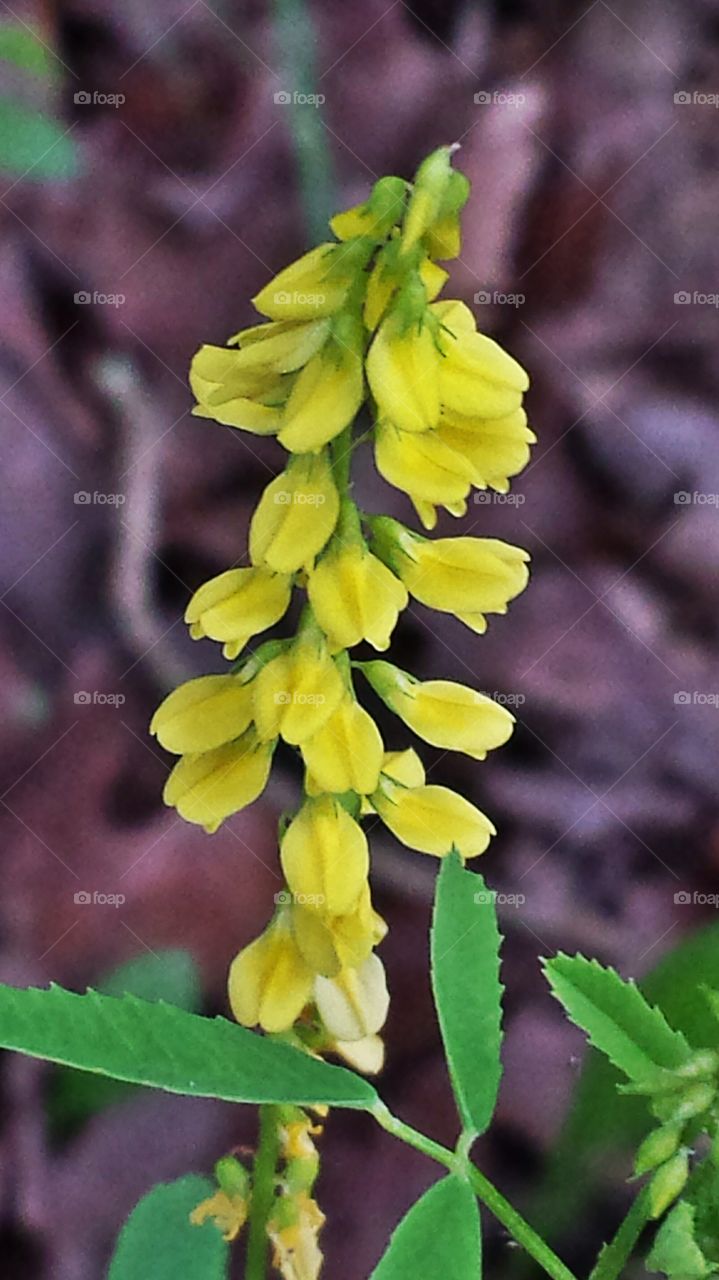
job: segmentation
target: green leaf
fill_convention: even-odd
[[[432,979],[435,1002],[452,1083],[465,1131],[480,1135],[488,1127],[494,1110],[501,1076],[501,1007],[502,987],[499,981],[499,951],[501,939],[497,926],[493,897],[481,876],[464,869],[458,855],[454,853],[444,859],[438,876],[431,939]]]
[[[0,101],[0,169],[35,180],[45,178],[66,178],[72,176],[77,169],[75,148],[67,130],[63,129],[50,118],[36,110],[3,97]]]
[[[215,1187],[208,1179],[195,1175],[189,1175],[175,1182],[156,1186],[136,1206],[121,1231],[108,1274],[108,1280],[139,1280],[144,1276],[157,1280],[227,1280],[230,1250],[216,1227],[210,1221],[198,1227],[190,1223],[189,1214],[198,1203],[214,1193]]]
[[[0,24],[0,60],[7,61],[22,69],[47,78],[54,75],[60,61],[52,55],[52,51],[28,27],[11,24]]]
[[[148,953],[135,957],[112,971],[97,984],[102,994],[121,996],[127,994],[148,1000],[160,1000],[192,1012],[199,1010],[201,999],[201,988],[199,972],[192,956],[182,949],[169,949],[156,953]],[[47,1117],[52,1138],[62,1141],[75,1133],[95,1114],[140,1092],[139,1087],[116,1079],[66,1067],[58,1067],[53,1074],[47,1096]]]
[[[711,1270],[696,1241],[694,1224],[695,1212],[691,1205],[685,1201],[680,1201],[669,1213],[657,1232],[652,1249],[647,1258],[646,1266],[649,1271],[662,1273],[671,1280],[702,1280]]]
[[[654,1074],[657,1068],[674,1068],[682,1064],[691,1054],[683,1034],[671,1029],[659,1008],[650,1005],[632,981],[626,982],[614,971],[580,955],[573,957],[560,954],[545,963],[545,971],[553,993],[573,1022],[585,1031],[592,1045],[606,1055],[613,1064],[632,1080],[641,1081]]]
[[[413,1205],[394,1232],[387,1250],[369,1280],[413,1280],[416,1276],[426,1280],[481,1280],[481,1240],[479,1214],[475,1197],[467,1184],[450,1175],[434,1185]]]
[[[251,1032],[222,1018],[207,1019],[161,1003],[146,1002],[130,996],[119,999],[89,991],[82,996],[53,985],[49,990],[22,990],[0,984],[0,1046],[74,1067],[182,1094],[220,1098],[228,1101],[257,1103],[286,1101],[308,1106],[317,1103],[368,1109],[378,1102],[376,1091],[368,1082],[344,1068],[332,1066],[281,1043]]]

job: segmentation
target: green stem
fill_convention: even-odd
[[[321,120],[321,103],[315,101],[314,105],[304,99],[317,94],[315,57],[317,34],[306,0],[274,0],[274,16],[275,34],[283,80],[276,82],[276,89],[292,95],[292,101],[283,106],[294,145],[305,222],[311,243],[327,240],[327,222],[332,212],[334,182],[327,132]]]
[[[452,1151],[440,1145],[393,1116],[384,1105],[372,1109],[373,1116],[385,1130],[443,1165],[458,1176],[469,1182],[476,1195],[507,1229],[513,1237],[553,1280],[575,1280],[574,1275],[544,1241],[484,1175],[459,1152]]]
[[[249,1231],[245,1275],[245,1280],[265,1280],[267,1269],[268,1242],[267,1225],[273,1208],[275,1196],[275,1177],[279,1153],[279,1133],[277,1107],[264,1105],[259,1108],[259,1142],[253,1165],[252,1182],[252,1193],[249,1218]]]
[[[648,1192],[646,1188],[636,1198],[610,1243],[604,1246],[591,1273],[589,1280],[617,1280],[634,1249],[644,1228],[649,1220],[649,1201]]]

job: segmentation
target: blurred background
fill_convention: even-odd
[[[719,981],[719,811],[715,779],[719,728],[717,592],[719,549],[717,143],[719,3],[703,0],[661,6],[646,0],[367,0],[361,5],[248,0],[48,0],[34,4],[0,2],[0,423],[3,475],[0,503],[0,814],[3,884],[0,902],[0,978],[12,983],[137,990],[211,1013],[224,1012],[227,964],[270,916],[279,882],[274,827],[300,781],[288,756],[261,801],[208,838],[161,805],[168,760],[146,731],[157,700],[180,679],[222,668],[215,645],[188,641],[181,614],[193,589],[243,556],[251,508],[284,456],[277,445],[192,417],[186,369],[200,342],[219,343],[253,318],[248,299],[272,274],[326,233],[327,214],[364,198],[379,174],[410,175],[432,147],[460,141],[456,163],[474,183],[450,290],[532,373],[529,412],[540,442],[510,498],[478,503],[439,530],[500,536],[530,549],[532,586],[481,638],[416,606],[400,622],[395,658],[418,674],[462,679],[506,701],[519,720],[512,743],[483,765],[426,752],[433,780],[464,789],[500,828],[481,868],[497,895],[505,941],[506,1068],[495,1129],[475,1149],[480,1163],[576,1268],[584,1268],[625,1209],[631,1143],[647,1124],[640,1105],[621,1099],[546,991],[537,957],[579,948],[635,978],[699,1044],[699,979]],[[252,1110],[122,1088],[7,1055],[0,1069],[6,1108],[0,1136],[0,1240],[8,1279],[98,1280],[123,1217],[155,1181],[210,1169],[218,1155],[254,1140]],[[383,952],[393,994],[382,1088],[391,1107],[438,1139],[453,1144],[457,1129],[429,994],[426,939],[436,865],[400,849],[380,826],[373,833],[375,896],[391,927]],[[335,1114],[323,1139],[327,1171],[319,1185],[328,1276],[364,1280],[395,1223],[436,1171],[358,1116]],[[487,1268],[492,1276],[532,1275],[499,1227],[487,1220]],[[377,484],[367,459],[357,485],[368,506],[415,523],[404,496]],[[406,745],[399,722],[381,721],[389,745]]]

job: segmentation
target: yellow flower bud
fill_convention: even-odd
[[[249,542],[251,559],[254,565],[262,564],[280,573],[293,573],[312,562],[325,545],[334,530],[339,512],[339,498],[326,453],[293,456],[284,471],[271,482],[264,491],[251,521]]]
[[[439,364],[441,358],[428,325],[414,326],[403,331],[396,315],[390,314],[381,324],[369,350],[366,361],[367,378],[381,417],[390,421],[401,430],[419,432],[427,430],[437,425],[440,407],[439,388],[440,383]]]
[[[352,647],[364,639],[380,652],[387,649],[400,611],[406,607],[409,598],[406,589],[394,574],[376,557],[369,552],[364,541],[346,542],[336,540],[311,573],[308,585],[308,595],[317,621],[325,633],[333,651]]]
[[[447,507],[464,502],[469,492],[475,473],[472,463],[442,439],[436,430],[421,433],[400,431],[390,422],[380,422],[375,431],[375,460],[379,472],[388,483],[408,494],[414,502],[441,505]]]
[[[325,242],[304,255],[275,276],[252,300],[257,311],[275,320],[303,320],[332,315],[344,305],[352,278],[351,264],[341,245]]]
[[[339,704],[318,732],[302,743],[302,755],[313,784],[322,791],[339,794],[350,791],[363,795],[374,791],[378,784],[383,755],[383,743],[375,722],[353,697],[348,695]]]
[[[444,357],[439,363],[439,388],[442,404],[450,410],[472,417],[495,418],[511,414],[520,407],[523,393],[529,387],[529,379],[523,368],[497,343],[486,335],[463,328],[454,332],[449,331],[452,327],[445,317],[438,341]],[[436,316],[445,304],[434,304],[431,310]]]
[[[322,915],[346,915],[354,908],[366,883],[369,869],[369,852],[366,838],[361,828],[337,800],[327,794],[306,801],[287,829],[281,843],[281,863],[289,888],[296,900],[314,905]]]
[[[213,834],[226,818],[253,803],[263,791],[270,772],[273,744],[260,742],[252,727],[238,739],[209,751],[183,756],[174,767],[166,782],[163,794],[165,804],[174,807],[186,821],[203,826],[208,833]]]
[[[530,445],[536,442],[536,435],[526,426],[527,418],[524,410],[520,408],[503,418],[465,418],[448,410],[443,410],[437,432],[438,438],[451,449],[463,455],[472,468],[472,483],[480,488],[490,487],[503,493],[508,491],[510,478],[520,472],[527,464],[530,454]]]
[[[314,998],[323,1024],[332,1037],[342,1041],[353,1042],[377,1033],[384,1023],[388,1011],[389,999],[384,968],[378,956],[372,953],[359,968],[343,970],[336,978],[315,977]]]
[[[301,634],[289,649],[263,666],[253,682],[254,696],[254,717],[258,736],[264,742],[280,736],[291,745],[298,745],[318,732],[337,706],[345,693],[344,682],[321,637],[312,630]]]
[[[313,320],[302,323],[265,324],[240,333],[231,340],[233,345],[224,347],[203,344],[192,360],[189,377],[191,389],[199,403],[205,405],[219,405],[241,396],[255,397],[272,387],[278,387],[278,376],[292,373],[299,369],[320,350],[329,335],[329,322],[325,320]]]
[[[292,925],[295,939],[304,958],[314,973],[327,977],[335,977],[343,969],[359,967],[386,935],[387,927],[384,921],[372,907],[369,886],[366,880],[357,903],[347,915],[331,916],[311,907],[292,904]]]
[[[234,960],[230,969],[228,987],[230,1005],[234,1016],[239,1023],[250,1027],[258,1024],[267,1032],[280,1032],[288,1029],[299,1016],[312,995],[313,975],[297,948],[291,930],[288,913],[280,912],[261,936],[244,948]]]
[[[344,241],[359,236],[371,237],[377,240],[383,239],[400,220],[404,210],[404,202],[408,184],[402,179],[392,176],[387,176],[379,179],[375,184],[369,199],[363,203],[335,215],[330,222],[331,229],[338,239]]]
[[[408,251],[423,238],[436,221],[442,209],[443,200],[452,176],[451,155],[454,148],[445,146],[437,149],[424,160],[417,171],[402,230],[402,244],[404,253]]]
[[[505,614],[510,601],[523,590],[528,580],[528,552],[496,539],[465,537],[430,540],[414,534],[389,517],[379,517],[372,521],[376,550],[390,565],[416,599],[431,608],[454,614],[479,632],[486,630],[485,613]]]
[[[223,651],[226,658],[234,660],[251,637],[271,627],[283,617],[288,607],[292,589],[290,575],[273,573],[262,566],[229,570],[203,584],[193,596],[185,612],[185,621],[190,625],[191,635],[196,639],[207,637],[224,643]]]
[[[163,701],[155,713],[150,725],[150,732],[155,735],[165,749],[179,755],[207,751],[238,738],[249,727],[253,712],[253,696],[251,684],[245,684],[239,677],[232,675],[209,675],[190,680],[177,688]]]
[[[384,1044],[380,1036],[375,1034],[353,1042],[336,1040],[328,1046],[330,1050],[338,1055],[353,1069],[365,1075],[376,1075],[381,1071],[384,1064],[385,1053]]]
[[[496,830],[490,820],[466,799],[445,787],[431,785],[409,788],[399,785],[384,777],[377,792],[371,798],[373,806],[385,824],[400,842],[417,851],[443,857],[455,847],[463,859],[474,857],[484,852]]]
[[[278,440],[285,448],[294,453],[315,453],[335,437],[354,419],[364,399],[364,383],[362,353],[343,343],[329,342],[303,369],[295,382],[284,409]]]
[[[464,685],[444,680],[420,681],[384,660],[361,664],[362,671],[380,697],[417,735],[436,747],[462,752],[477,760],[484,760],[488,751],[503,745],[511,735],[515,719],[508,710],[488,697]]]

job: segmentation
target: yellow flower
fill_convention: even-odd
[[[235,675],[210,675],[193,679],[176,688],[161,704],[153,716],[150,728],[165,749],[179,755],[209,751],[241,736],[251,723],[253,711],[253,694],[251,685]]]
[[[293,573],[312,562],[328,541],[334,529],[339,512],[339,498],[326,453],[293,456],[284,471],[271,482],[264,491],[250,525],[250,556],[253,564],[265,566],[280,573]]]
[[[293,938],[288,912],[280,911],[262,935],[241,951],[230,967],[228,990],[230,1004],[234,1016],[239,1023],[250,1027],[258,1024],[267,1032],[280,1032],[288,1029],[296,1020],[312,996],[313,974],[303,959]]]
[[[441,325],[438,340],[444,358],[439,363],[439,391],[442,404],[451,411],[471,417],[492,418],[507,416],[520,407],[523,393],[529,387],[529,379],[523,368],[497,343],[486,335],[477,332],[471,312],[460,303],[448,301],[432,304],[429,309]]]
[[[307,593],[317,621],[327,636],[332,651],[349,648],[365,640],[380,652],[387,649],[400,611],[406,607],[409,598],[406,589],[398,579],[378,558],[371,554],[363,540],[344,541],[340,533],[310,574]]]
[[[480,488],[490,487],[505,494],[509,488],[509,479],[519,473],[529,461],[531,443],[536,443],[536,435],[528,428],[526,411],[520,408],[502,418],[466,418],[447,409],[443,410],[437,432],[438,438],[447,446],[463,456],[472,467],[472,483]]]
[[[330,316],[341,308],[345,302],[352,279],[354,259],[341,244],[324,243],[304,255],[275,276],[252,300],[257,311],[274,320],[299,320]]]
[[[314,905],[322,915],[346,915],[354,908],[366,883],[369,869],[369,852],[366,838],[361,828],[339,802],[328,794],[306,801],[287,829],[281,842],[281,863],[289,889],[298,902]]]
[[[399,431],[391,422],[380,422],[375,431],[375,457],[377,468],[384,479],[410,496],[426,526],[432,528],[436,522],[435,504],[451,509],[459,505],[463,507],[476,473],[471,461],[441,438],[439,432],[433,430],[420,433]]]
[[[335,663],[328,653],[323,636],[318,631],[308,628],[299,635],[290,648],[263,666],[253,682],[254,694],[254,717],[258,736],[263,741],[269,741],[279,736],[292,745],[298,745],[318,732],[329,718],[345,693],[345,685]]]
[[[412,747],[401,751],[385,752],[381,772],[406,787],[418,787],[424,785],[426,778],[424,766],[417,752]],[[363,796],[360,813],[363,817],[376,812],[369,798]]]
[[[371,798],[373,806],[385,824],[400,842],[417,851],[443,857],[455,847],[464,859],[476,856],[484,852],[496,831],[490,820],[466,799],[445,787],[430,785],[407,788],[384,777],[377,792]]]
[[[344,969],[354,969],[360,966],[386,935],[387,926],[372,906],[369,886],[366,880],[357,903],[346,915],[332,916],[312,907],[294,903],[292,907],[292,924],[294,936],[301,953],[314,973],[333,978]]]
[[[506,708],[467,686],[444,680],[419,681],[411,675],[385,661],[372,661],[361,664],[361,669],[377,693],[386,703],[417,735],[436,747],[462,752],[478,760],[484,760],[488,751],[503,745],[511,735],[515,719]]]
[[[384,1064],[385,1053],[384,1044],[380,1036],[375,1034],[352,1042],[338,1040],[330,1041],[328,1045],[328,1050],[338,1055],[353,1069],[365,1075],[376,1075],[381,1071]]]
[[[389,999],[384,968],[378,956],[373,953],[357,969],[345,969],[335,978],[315,977],[314,995],[320,1017],[324,1026],[333,1038],[347,1042],[359,1041],[378,1032],[384,1024],[389,1006]]]
[[[205,583],[196,591],[186,609],[185,616],[193,640],[207,637],[222,642],[224,657],[234,661],[251,637],[273,626],[284,616],[290,601],[292,586],[290,575],[275,573],[261,566],[228,570]]]
[[[318,1234],[326,1218],[314,1200],[304,1191],[294,1196],[283,1195],[276,1200],[274,1212],[267,1225],[268,1236],[274,1247],[273,1266],[285,1280],[318,1280],[322,1267],[323,1257],[317,1241]]]
[[[401,247],[399,241],[390,241],[378,254],[367,282],[363,315],[365,326],[369,331],[374,331],[383,317],[391,300],[400,286],[402,279],[399,260]],[[437,297],[448,277],[448,273],[438,266],[428,258],[424,258],[419,265],[418,272],[425,291],[426,300],[431,301]]]
[[[240,738],[209,751],[182,756],[167,779],[163,794],[165,804],[174,807],[186,821],[203,826],[208,833],[213,834],[226,818],[253,803],[263,791],[269,776],[274,743],[260,743],[253,727],[249,728]]]
[[[330,220],[330,228],[340,241],[345,241],[357,236],[370,237],[379,240],[383,239],[400,220],[403,214],[405,198],[408,184],[402,179],[391,175],[379,179],[374,185],[368,200],[336,215]]]
[[[428,607],[453,614],[480,633],[486,630],[485,613],[505,614],[510,601],[524,589],[528,580],[528,552],[496,539],[465,537],[430,540],[414,534],[389,517],[379,517],[372,521],[376,550],[398,575],[413,596]]]
[[[439,391],[440,381],[439,364],[441,357],[428,324],[416,323],[409,328],[405,327],[398,312],[393,311],[382,321],[370,348],[366,361],[367,378],[378,407],[379,417],[393,422],[396,427],[404,431],[423,432],[435,426],[439,420],[440,400]]]
[[[417,170],[402,229],[402,246],[404,252],[410,251],[427,233],[442,213],[443,202],[447,193],[452,175],[451,162],[452,147],[445,146],[437,149],[425,158]]]
[[[285,448],[294,453],[315,453],[338,435],[354,419],[364,399],[364,378],[360,332],[359,339],[331,340],[305,366],[297,378],[282,413],[278,440]]]
[[[373,792],[378,784],[384,749],[380,733],[374,721],[349,693],[339,704],[317,733],[303,741],[301,751],[313,787],[321,791],[339,794],[350,791],[363,795]]]

